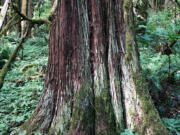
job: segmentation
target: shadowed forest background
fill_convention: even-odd
[[[2,87],[0,90],[0,135],[9,135],[14,133],[19,130],[23,123],[28,120],[33,113],[37,105],[42,92],[47,68],[49,36],[51,23],[45,20],[36,21],[40,18],[47,18],[48,15],[50,22],[53,17],[50,12],[52,5],[50,0],[18,0],[13,2],[9,6],[4,19],[2,27],[0,25],[0,83]],[[142,70],[142,74],[145,79],[150,94],[154,104],[165,126],[172,135],[180,135],[180,0],[133,0],[132,4],[132,8],[134,16],[134,20],[135,40],[138,48],[140,59],[140,63]],[[120,135],[137,135],[136,130],[130,129],[125,129]],[[3,9],[3,6],[6,0],[0,0],[0,8]],[[14,55],[11,61],[9,61],[17,48],[17,54]],[[35,133],[36,135],[40,135],[40,133]],[[34,20],[34,23],[29,23]],[[9,64],[6,68],[7,62]],[[1,20],[4,17],[0,17]]]

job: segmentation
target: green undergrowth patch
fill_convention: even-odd
[[[2,36],[4,37],[0,38],[0,69],[2,69],[2,68],[8,60],[10,56],[10,55],[15,48],[16,47],[16,43],[20,40],[17,38],[16,37],[15,40],[13,36]]]
[[[138,135],[138,133],[135,133],[133,130],[129,129],[125,129],[124,132],[123,132],[119,135]]]
[[[164,118],[162,119],[164,123],[167,127],[172,133],[172,134],[179,135],[180,133],[180,119],[166,118]]]
[[[172,15],[172,12],[168,10],[169,11],[164,11],[149,15],[146,25],[138,25],[146,30],[145,31],[137,35],[137,42],[139,47],[140,55],[140,60],[142,68],[143,74],[145,77],[148,84],[148,89],[150,93],[154,103],[164,123],[169,131],[174,135],[180,135],[180,121],[179,123],[180,117],[179,109],[180,99],[180,59],[180,37],[179,33],[180,27],[180,21]],[[174,42],[173,46],[170,45]]]
[[[0,135],[6,135],[11,134],[11,132],[15,130],[30,117],[35,108],[39,98],[40,97],[43,85],[48,53],[48,49],[47,42],[41,38],[30,38],[32,39],[28,39],[24,44],[23,57],[22,59],[22,50],[20,50],[14,62],[11,66],[10,69],[7,74],[5,80],[4,85],[0,92]]]

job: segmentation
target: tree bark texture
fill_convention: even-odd
[[[27,14],[29,15],[26,15],[30,18],[34,17],[33,16],[33,11],[32,0],[28,0],[28,13]]]
[[[20,23],[16,24],[16,29],[17,27],[16,32],[17,37],[21,37],[21,33],[22,35],[21,30],[22,30],[21,26],[21,17],[19,15],[17,20],[20,22]],[[19,0],[16,2],[17,4],[18,9],[21,9],[21,0]]]
[[[141,135],[165,135],[167,132],[152,102],[141,74],[140,71],[136,44],[134,38],[132,6],[131,0],[61,0],[58,5],[54,20],[52,24],[50,32],[49,53],[45,83],[43,92],[35,111],[31,118],[21,127],[21,131],[28,135],[36,131],[41,133],[54,135],[58,134],[63,135],[116,135],[121,133],[125,128],[129,128],[133,129]]]
[[[8,9],[10,0],[6,0],[4,3],[4,4],[1,10],[0,17],[0,30],[2,27],[3,23],[5,19],[6,14]]]
[[[27,14],[27,0],[22,0],[21,3],[21,13],[25,15]],[[21,36],[23,36],[27,25],[27,22],[25,20],[21,22]]]
[[[33,11],[32,0],[28,0],[27,9],[27,14],[28,18],[32,18],[33,16]],[[31,37],[31,33],[30,32],[28,36]],[[27,25],[31,23],[29,22],[27,22]]]

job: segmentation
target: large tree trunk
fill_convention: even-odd
[[[36,109],[31,118],[22,126],[21,131],[29,135],[33,132],[37,131],[45,134],[82,135],[117,135],[121,133],[125,127],[133,129],[141,135],[166,135],[167,131],[162,122],[152,102],[141,74],[138,57],[137,49],[134,38],[134,32],[132,8],[132,0],[62,0],[58,3],[58,7],[50,32],[49,54],[46,77],[43,92]]]

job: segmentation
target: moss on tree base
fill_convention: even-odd
[[[148,128],[152,130],[152,133],[150,134],[157,135],[168,135],[169,133],[166,128],[161,119],[158,112],[153,103],[151,97],[144,79],[142,74],[140,73],[133,73],[133,80],[135,81],[136,91],[138,96],[140,100],[142,105],[143,115],[143,120],[142,120],[139,122],[141,126],[141,127],[136,126],[135,129],[136,133],[137,132],[141,135],[145,134],[146,130],[146,128]]]

